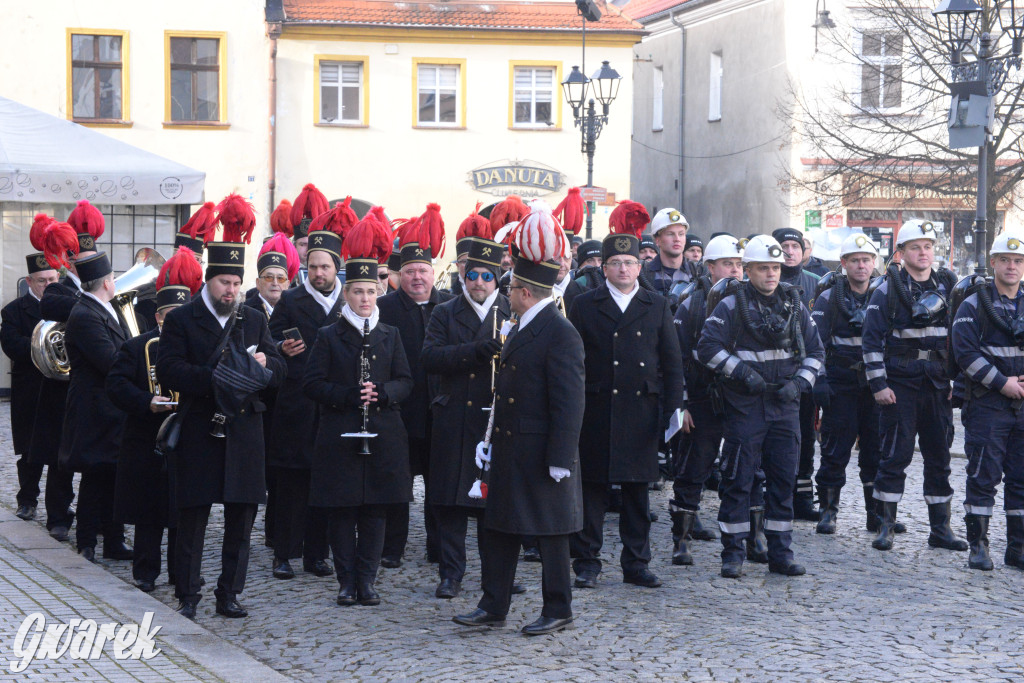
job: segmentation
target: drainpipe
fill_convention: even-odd
[[[270,216],[275,208],[276,170],[276,112],[277,90],[277,78],[276,74],[278,39],[281,33],[282,27],[281,23],[268,23],[267,35],[270,39],[269,76],[268,155],[268,203],[266,216]]]
[[[685,159],[684,155],[685,147],[685,125],[686,79],[685,75],[686,61],[686,30],[683,24],[677,19],[677,15],[673,13],[669,17],[674,25],[678,27],[680,31],[681,50],[680,55],[680,94],[679,117],[679,143],[678,147],[679,163],[679,177],[678,186],[679,193],[677,209],[684,213]]]

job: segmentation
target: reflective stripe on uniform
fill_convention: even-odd
[[[862,337],[833,337],[832,341],[835,345],[842,346],[849,346],[853,347],[862,345]]]
[[[822,370],[822,363],[817,358],[808,357],[804,359],[804,364],[808,366],[813,370]]]
[[[928,505],[943,504],[949,502],[952,498],[952,494],[945,496],[925,496],[925,500]]]
[[[992,516],[994,509],[992,506],[977,506],[969,505],[965,503],[964,508],[966,514],[970,514],[984,516],[988,517]]]
[[[864,354],[865,362],[870,363],[879,363],[884,362],[884,354],[880,352],[870,352]]]
[[[903,493],[892,493],[880,491],[876,488],[873,493],[874,499],[884,502],[900,502]]]
[[[733,372],[739,364],[740,359],[734,356],[729,356],[724,366],[723,371],[727,376],[731,376]]]
[[[979,357],[966,368],[965,372],[969,375],[973,376],[980,371],[989,364],[988,360],[982,357]]]
[[[793,527],[792,521],[774,520],[766,519],[764,523],[764,530],[774,532],[787,532],[792,531]]]
[[[981,349],[983,353],[987,354],[991,356],[1007,358],[1024,356],[1024,349],[1015,346],[1011,347],[983,346]]]
[[[918,339],[926,337],[945,337],[947,334],[947,327],[944,326],[940,327],[913,328],[901,329],[893,329],[891,334],[895,337],[901,339]]]
[[[749,520],[741,523],[728,523],[719,521],[720,530],[724,533],[734,534],[741,533],[750,533],[750,524]]]
[[[982,384],[986,386],[990,386],[993,380],[998,373],[997,368],[993,366],[983,379],[981,379]]]
[[[797,371],[796,376],[804,378],[810,385],[813,389],[816,379],[816,375],[805,367]]]
[[[709,360],[708,365],[713,368],[721,363],[728,358],[729,355],[727,351],[723,349],[718,352]],[[694,353],[696,354],[696,350]]]
[[[741,360],[761,362],[776,361],[784,360],[793,358],[793,353],[789,351],[776,349],[771,349],[763,351],[738,350],[736,354]]]
[[[1024,509],[1006,509],[1005,512],[1006,516],[1010,517],[1013,516],[1024,516]]]
[[[883,369],[867,370],[865,375],[868,380],[875,379],[881,377],[885,377],[885,370]]]

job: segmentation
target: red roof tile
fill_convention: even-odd
[[[442,0],[434,2],[410,2],[375,0],[284,0],[285,24],[379,26],[516,30],[572,30],[582,25],[574,2],[517,2],[506,0],[497,3]],[[588,22],[587,31],[641,33],[643,27],[623,15],[618,8],[596,0],[603,13],[600,22]]]
[[[674,7],[683,5],[692,0],[632,0],[621,8],[623,13],[628,17],[639,20],[665,11]]]

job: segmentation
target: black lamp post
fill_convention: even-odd
[[[987,278],[986,256],[987,240],[986,233],[988,190],[988,140],[994,115],[993,97],[1002,89],[1011,68],[1020,68],[1022,43],[1024,43],[1024,17],[1016,13],[1015,0],[1004,0],[995,4],[1002,30],[1012,37],[1012,49],[1009,55],[994,55],[995,39],[988,33],[981,34],[975,62],[964,62],[965,52],[973,43],[983,9],[975,0],[942,0],[933,12],[950,52],[953,99],[949,122],[950,146],[954,148],[978,146],[978,176],[976,221],[974,231],[976,265],[975,277]],[[1008,11],[1009,17],[1003,20]]]

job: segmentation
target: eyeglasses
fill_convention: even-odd
[[[277,283],[278,284],[285,284],[289,281],[287,277],[288,276],[284,276],[267,274],[260,276],[260,279],[269,284]]]
[[[509,285],[509,290],[521,289],[525,289],[525,285]]]
[[[468,261],[468,258],[461,258],[463,259],[458,259],[455,263],[460,266],[465,266]]]
[[[389,275],[389,272],[385,271],[383,272],[378,272],[377,276],[379,280],[383,281],[388,279]]]
[[[605,265],[610,268],[626,269],[640,265],[640,261],[632,259],[628,260],[621,260],[611,261],[605,262]]]
[[[479,278],[488,283],[493,281],[495,278],[494,274],[490,272],[485,272],[481,273],[476,271],[472,271],[464,275],[468,281],[475,282]]]

